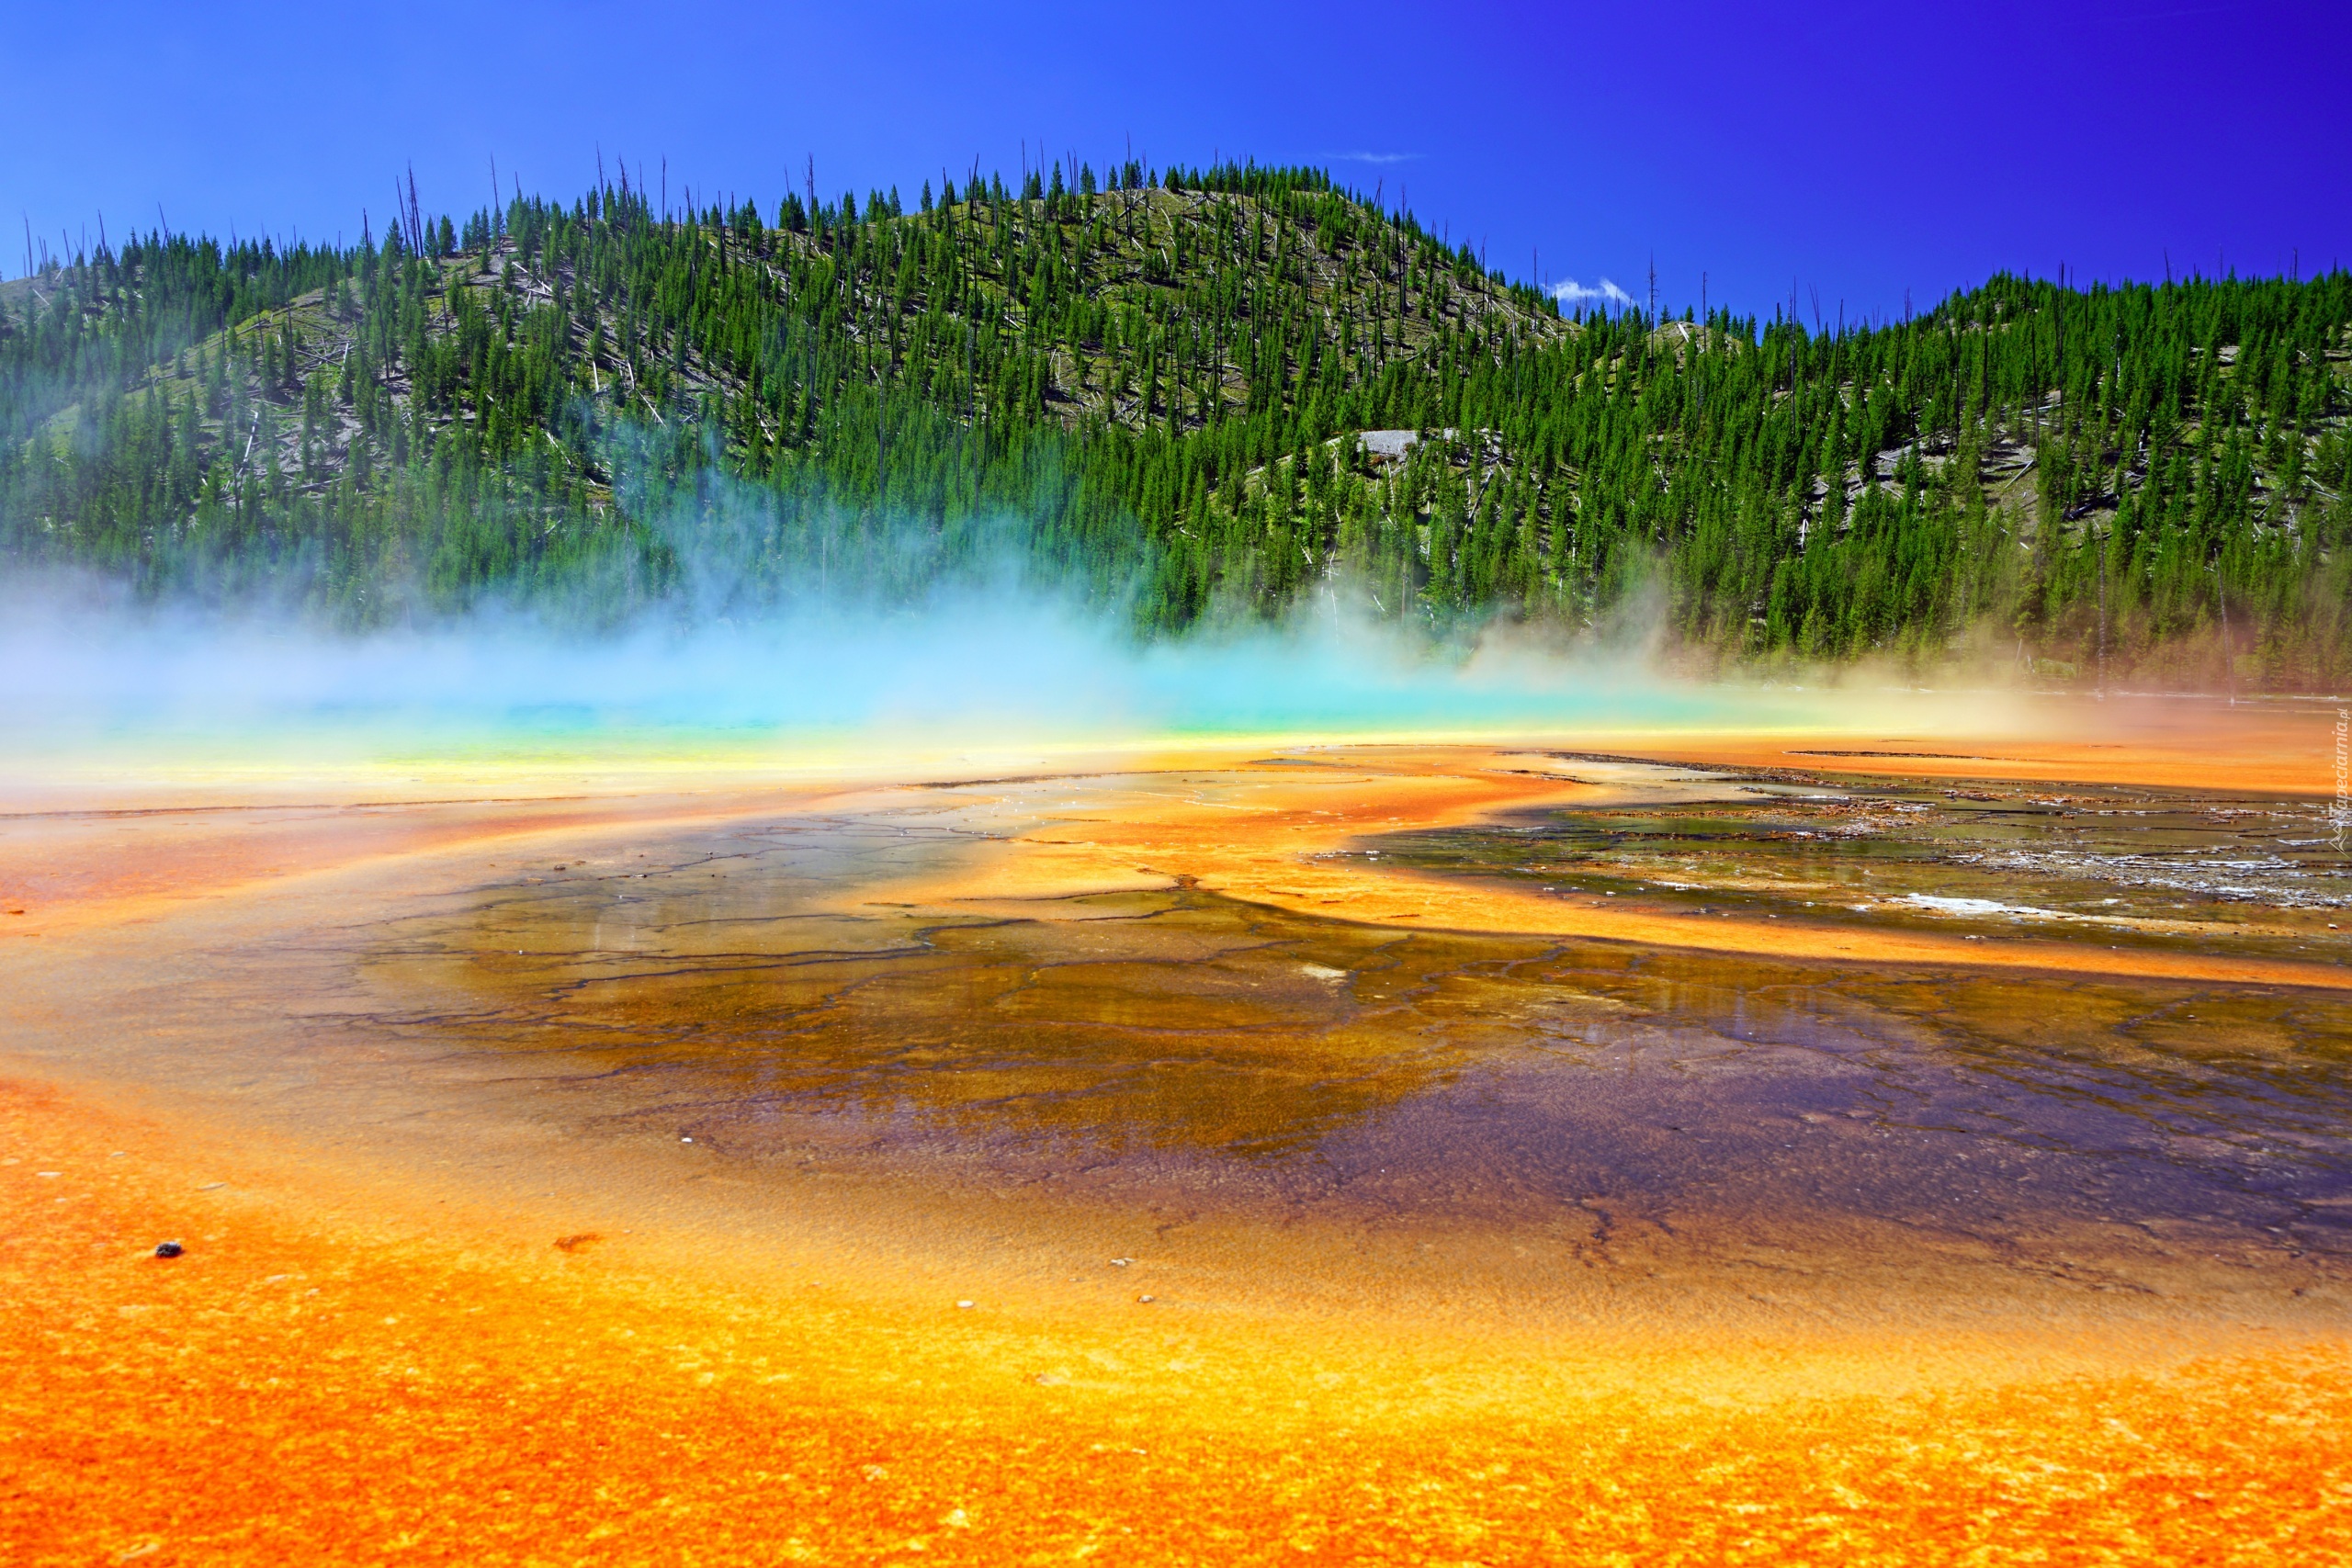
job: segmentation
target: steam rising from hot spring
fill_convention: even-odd
[[[1705,688],[1667,681],[1633,657],[1563,652],[1499,633],[1450,651],[1341,615],[1302,615],[1284,625],[1146,641],[1112,618],[1046,593],[946,591],[909,610],[814,606],[694,624],[646,624],[605,636],[559,630],[526,613],[481,613],[423,628],[345,636],[264,615],[132,604],[21,578],[0,609],[0,716],[24,758],[121,747],[280,756],[387,757],[556,747],[573,754],[751,746],[782,762],[797,757],[988,752],[1165,738],[1570,735],[1580,730],[1680,729],[1823,720],[1821,694]]]
[[[525,616],[487,615],[425,629],[341,637],[286,623],[175,611],[43,609],[18,600],[0,637],[0,704],[17,718],[71,728],[130,726],[168,729],[380,723],[398,728],[755,728],[790,735],[874,731],[944,739],[1011,736],[1040,739],[1142,732],[1226,733],[1306,728],[1471,728],[1507,719],[1524,724],[1601,709],[1632,712],[1664,694],[1636,675],[1486,652],[1442,659],[1364,626],[1304,621],[1283,628],[1149,643],[1057,600],[962,597],[893,615],[821,608],[758,621],[639,628],[601,637],[550,632]]]

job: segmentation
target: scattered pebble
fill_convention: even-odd
[[[693,1137],[689,1135],[681,1135],[680,1142],[687,1144],[691,1144],[695,1141]]]
[[[1111,1266],[1124,1268],[1130,1266],[1133,1260],[1127,1258],[1117,1258],[1110,1260]]]
[[[197,1190],[207,1191],[222,1188],[228,1185],[223,1179],[198,1185]]]
[[[165,1241],[157,1245],[154,1250],[154,1256],[163,1258],[173,1258],[182,1256],[185,1250],[184,1247],[177,1241]]]
[[[1138,1303],[1152,1303],[1156,1298],[1152,1295],[1148,1293],[1139,1295],[1136,1299]]]
[[[959,1300],[955,1303],[958,1309],[971,1309],[976,1305],[972,1300]]]

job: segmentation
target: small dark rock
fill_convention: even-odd
[[[181,1256],[186,1248],[177,1241],[165,1241],[158,1245],[154,1249],[154,1256],[163,1258],[173,1258]]]

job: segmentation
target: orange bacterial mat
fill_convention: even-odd
[[[240,802],[218,789],[0,820],[0,1551],[6,1563],[519,1562],[2330,1563],[2352,1561],[2352,1009],[2333,869],[2300,834],[2321,787],[2313,719],[2213,720],[2259,761],[2226,799],[2194,777],[2195,734],[2143,714],[2086,739],[1738,737],[1159,751],[997,777],[458,792]]]

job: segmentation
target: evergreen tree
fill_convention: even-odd
[[[683,563],[723,536],[750,591],[786,594],[815,574],[888,598],[1013,544],[1035,569],[1133,604],[1145,625],[1172,630],[1215,615],[1277,614],[1306,593],[1351,592],[1373,614],[1444,629],[1499,615],[1579,629],[1658,599],[1684,648],[1729,660],[1886,656],[1926,665],[1973,647],[2018,651],[2044,673],[2337,686],[2352,676],[2347,344],[2352,278],[2222,279],[2081,290],[2003,276],[1901,324],[1810,331],[1789,316],[1577,314],[1306,168],[1146,168],[1129,159],[1098,189],[1091,164],[1029,173],[1016,202],[997,176],[928,184],[911,217],[892,189],[814,209],[787,193],[770,225],[751,203],[665,215],[624,179],[566,205],[533,198],[390,230],[345,251],[150,234],[0,287],[0,548],[17,560],[93,563],[147,586],[292,592],[357,625],[497,594],[561,596],[612,616],[693,586]]]

